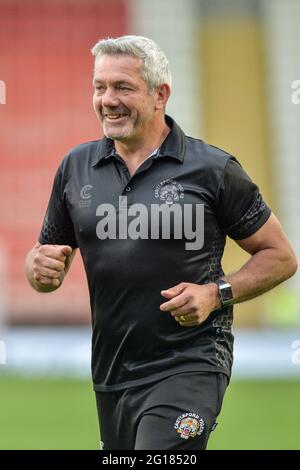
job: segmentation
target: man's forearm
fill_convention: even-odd
[[[234,303],[242,302],[258,296],[270,290],[293,275],[297,269],[297,263],[295,257],[290,252],[282,253],[279,258],[277,249],[269,248],[260,251],[256,253],[243,265],[239,271],[226,275],[224,278],[231,284],[234,298]]]

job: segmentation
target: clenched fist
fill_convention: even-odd
[[[65,274],[66,262],[67,257],[71,255],[72,251],[72,247],[65,245],[41,245],[36,245],[31,259],[30,268],[31,279],[33,287],[40,287],[40,291],[45,289],[53,290],[61,285]]]

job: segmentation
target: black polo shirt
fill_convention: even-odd
[[[231,333],[232,307],[212,312],[202,325],[188,328],[180,326],[169,313],[160,311],[159,305],[165,301],[159,292],[182,282],[202,284],[216,280],[223,274],[221,260],[227,235],[235,239],[243,239],[255,233],[269,218],[270,210],[263,201],[258,189],[233,156],[198,139],[188,137],[168,115],[166,119],[171,131],[158,151],[144,162],[132,177],[121,157],[116,154],[112,140],[106,138],[76,146],[63,160],[57,172],[49,204],[39,239],[41,244],[66,244],[80,249],[88,280],[91,303],[93,332],[92,345],[92,370],[95,391],[112,391],[143,384],[183,371],[215,371],[231,374],[233,337]]]

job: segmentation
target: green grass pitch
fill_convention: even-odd
[[[85,380],[55,379],[25,379],[2,376],[0,380],[0,449],[97,449],[99,440],[96,408],[91,383]],[[300,390],[300,381],[232,381],[225,397],[222,412],[218,420],[219,424],[211,436],[208,449],[300,449],[300,436],[299,432],[300,412],[299,402]]]

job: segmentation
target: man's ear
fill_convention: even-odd
[[[163,84],[158,87],[157,88],[155,92],[157,96],[156,103],[156,109],[164,109],[170,96],[171,90],[170,86],[167,84]]]

